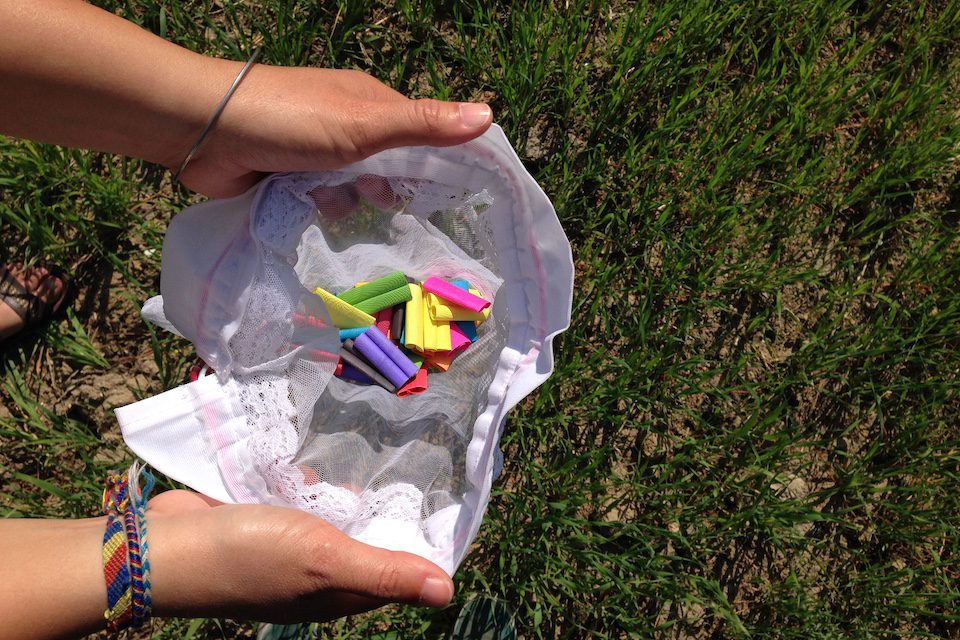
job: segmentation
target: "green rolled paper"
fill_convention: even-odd
[[[410,350],[405,347],[401,347],[401,351],[419,368],[423,365],[424,360],[424,356],[414,351]]]
[[[362,300],[353,305],[356,308],[372,315],[389,307],[399,304],[403,304],[411,299],[411,295],[408,284],[404,283],[402,287],[382,293],[373,297]]]
[[[407,282],[406,277],[403,273],[398,271],[343,292],[337,296],[341,300],[359,308],[358,304],[362,302],[399,289],[407,286]],[[381,309],[385,307],[378,307],[375,312]],[[405,298],[403,302],[410,298]]]

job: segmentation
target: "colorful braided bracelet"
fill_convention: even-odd
[[[136,462],[125,472],[113,472],[107,477],[103,500],[103,509],[108,517],[103,540],[104,575],[107,591],[107,607],[104,614],[108,632],[114,633],[129,627],[140,628],[150,619],[152,604],[150,593],[150,575],[146,530],[146,503],[154,482],[154,477]],[[139,487],[141,475],[144,480],[144,488]]]

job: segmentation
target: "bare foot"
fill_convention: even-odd
[[[63,299],[66,291],[65,283],[58,277],[52,274],[43,266],[36,266],[24,267],[21,263],[7,265],[8,270],[27,291],[41,299],[46,304],[56,304]],[[0,299],[0,340],[7,338],[23,329],[25,321],[9,306]]]

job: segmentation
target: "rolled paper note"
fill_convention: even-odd
[[[342,363],[341,371],[338,375],[340,378],[353,381],[360,383],[369,385],[374,384],[374,381],[360,370],[347,363]]]
[[[482,312],[483,318],[478,322],[482,322],[488,319],[491,312],[491,307],[486,307]],[[479,291],[475,289],[470,289],[469,292],[473,295],[478,296],[476,297],[481,297]]]
[[[456,325],[462,333],[470,339],[471,343],[476,342],[478,338],[477,329],[477,323],[472,321],[457,321]],[[461,279],[452,280],[452,283],[459,288],[480,295],[476,290],[472,290],[468,281]],[[477,321],[481,322],[486,319],[490,312],[489,307],[482,312],[484,318]]]
[[[451,339],[451,351],[457,351],[470,345],[472,341],[470,339],[460,328],[457,323],[451,323],[449,324]]]
[[[411,299],[406,304],[404,330],[402,342],[407,348],[423,351],[423,332],[424,312],[425,306],[422,293],[420,286],[416,284],[408,284],[411,295]]]
[[[313,360],[317,362],[329,362],[336,361],[339,357],[339,355],[331,352],[319,349],[308,348],[301,350],[301,357]],[[301,347],[304,345],[293,344],[297,347]]]
[[[380,350],[390,358],[393,362],[403,373],[406,377],[406,380],[416,375],[420,367],[414,363],[395,345],[382,333],[374,327],[372,327],[364,333],[364,339],[369,339],[373,341]],[[355,342],[360,347],[360,338]]]
[[[355,347],[373,367],[386,377],[397,388],[402,386],[415,374],[407,375],[387,354],[382,351],[377,343],[370,335],[378,332],[374,327],[359,336],[354,342]]]
[[[358,302],[355,307],[363,311],[372,314],[383,309],[405,302],[410,299],[410,294],[408,284],[404,286]]]
[[[478,338],[476,323],[469,321],[460,321],[455,323],[462,333],[468,337],[471,342],[476,342]]]
[[[436,353],[426,356],[425,361],[430,367],[442,371],[447,371],[451,365],[452,362],[460,352],[451,352]]]
[[[339,329],[339,336],[341,342],[342,342],[348,339],[355,339],[361,334],[366,331],[370,327],[358,327],[360,328],[344,329]]]
[[[430,277],[421,284],[423,289],[459,306],[469,309],[476,312],[480,312],[492,304],[483,298],[463,290],[458,287],[439,278]]]
[[[375,315],[375,326],[388,338],[392,337],[391,334],[391,327],[393,311],[393,308],[386,308],[379,311]]]
[[[428,386],[428,372],[426,368],[420,368],[415,377],[405,385],[398,390],[397,395],[400,397],[405,397],[409,395],[419,394],[427,390]]]
[[[447,321],[438,321],[433,319],[430,314],[426,305],[424,306],[423,329],[423,350],[426,352],[449,351],[451,347],[450,323]]]
[[[402,335],[405,321],[405,311],[406,303],[393,306],[391,321],[391,333],[388,337],[394,340],[400,340]]]
[[[424,356],[418,352],[412,351],[406,348],[401,346],[400,348],[403,354],[411,360],[419,369],[422,365],[424,360]]]
[[[402,272],[395,272],[388,275],[355,287],[341,293],[338,298],[350,304],[359,307],[360,302],[373,298],[382,294],[402,288],[407,284],[406,278]]]
[[[314,316],[295,312],[292,316],[293,323],[298,326],[312,327],[317,328],[325,328],[329,326],[326,322]]]
[[[341,329],[364,327],[368,327],[374,323],[374,317],[341,300],[318,286],[314,291],[315,294],[321,297],[335,326]]]
[[[343,344],[340,355],[344,362],[361,371],[377,384],[391,393],[395,393],[397,388],[386,378],[367,362],[359,352],[355,350],[355,346],[353,340],[347,340]]]
[[[438,321],[483,321],[489,313],[489,309],[479,312],[472,311],[466,308],[453,304],[449,303],[433,293],[427,293],[425,297],[426,302],[430,309],[431,317]]]

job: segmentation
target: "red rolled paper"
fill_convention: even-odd
[[[427,390],[428,386],[428,372],[426,368],[421,368],[413,379],[403,386],[397,393],[398,397],[405,397],[407,396],[421,393]]]
[[[298,326],[308,326],[318,328],[325,328],[329,326],[327,323],[315,316],[296,312],[292,314],[293,323]]]
[[[375,320],[375,325],[387,338],[391,338],[391,332],[393,311],[393,307],[388,307],[381,310],[374,314]]]

